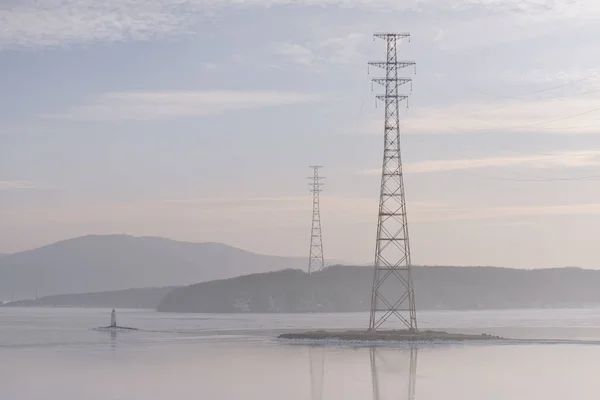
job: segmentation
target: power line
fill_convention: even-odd
[[[455,172],[459,171],[466,172],[471,174],[478,175],[484,179],[500,180],[505,181],[528,182],[541,182],[564,181],[589,181],[600,180],[600,175],[592,175],[572,177],[539,177],[522,179],[524,178],[510,178],[494,176],[489,174],[484,174],[476,172],[469,168],[465,169],[460,169],[440,171],[438,172]],[[535,155],[541,157],[538,159],[532,159],[531,162],[540,161],[551,161],[573,157],[578,157],[595,156],[600,157],[600,151],[588,151],[586,152],[573,152],[570,154],[555,155],[554,153],[540,153],[542,152],[526,153],[527,156]],[[481,157],[474,157],[463,154],[455,154],[455,158],[453,160],[459,159],[462,161],[478,161],[482,159]],[[484,166],[481,168],[506,167],[514,167],[528,163],[525,160],[524,162],[507,163],[504,165],[492,165]],[[447,161],[445,160],[432,160],[435,161]]]
[[[540,125],[547,123],[555,122],[580,116],[589,114],[600,111],[600,107],[598,107],[593,109],[578,113],[552,119],[544,121],[540,121],[532,123],[506,128],[498,128],[501,129],[516,129]]]
[[[600,71],[589,76],[567,82],[566,83],[547,88],[541,89],[514,96],[494,96],[486,94],[486,96],[496,99],[525,99],[529,96],[536,94],[544,93],[548,92],[565,87],[594,78],[600,75]],[[568,97],[568,95],[564,96],[554,96],[549,98]],[[589,93],[598,92],[600,89],[587,92]]]
[[[600,111],[600,107],[596,107],[596,108],[581,112],[560,117],[526,124],[509,126],[506,127],[488,128],[470,129],[458,128],[455,130],[451,128],[446,128],[453,131],[453,133],[465,133],[488,132],[493,132],[510,130],[514,130],[532,127],[549,123],[556,122],[577,117],[579,116],[591,114]]]
[[[514,178],[500,177],[491,175],[483,174],[476,172],[472,171],[468,171],[469,173],[473,173],[480,176],[482,178],[488,180],[506,181],[513,182],[524,182],[528,183],[541,182],[573,182],[592,181],[596,181],[600,180],[600,175],[577,176],[575,177],[544,177],[524,178],[520,178],[516,177]]]

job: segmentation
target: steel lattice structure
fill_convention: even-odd
[[[382,62],[369,62],[369,65],[385,69],[385,77],[372,80],[385,87],[385,94],[376,96],[377,99],[383,101],[385,105],[384,145],[376,245],[374,278],[373,282],[369,328],[370,331],[376,331],[393,315],[411,330],[417,330],[417,321],[411,270],[411,259],[402,167],[399,116],[399,103],[407,99],[409,95],[399,94],[399,87],[413,81],[409,78],[398,77],[398,70],[410,66],[415,66],[415,61],[397,61],[397,41],[411,36],[407,33],[377,33],[373,37],[385,40],[387,44],[387,60]]]
[[[323,270],[324,266],[324,261],[322,237],[319,196],[323,186],[321,180],[325,178],[319,176],[319,170],[323,166],[310,166],[313,170],[313,177],[308,177],[310,189],[313,195],[312,222],[310,246],[308,272],[310,274],[315,271]]]

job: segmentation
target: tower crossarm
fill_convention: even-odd
[[[416,66],[416,63],[411,61],[373,61],[368,63],[369,66],[372,66],[385,69],[392,68],[400,69],[412,66]]]
[[[389,33],[384,32],[374,33],[373,37],[387,40],[390,39],[396,39],[410,38],[410,33],[406,32],[396,33],[387,32]]]
[[[381,85],[384,86],[389,82],[394,82],[399,86],[403,85],[407,83],[411,83],[412,82],[412,78],[373,78],[372,80],[373,82]]]
[[[400,101],[406,100],[410,97],[406,95],[376,95],[375,97],[379,100],[386,101],[384,100],[391,99],[397,99]]]

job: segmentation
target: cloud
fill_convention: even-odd
[[[280,56],[285,58],[294,63],[299,64],[305,66],[312,66],[316,58],[316,56],[311,50],[304,46],[298,44],[286,43],[276,43],[271,46],[273,53]]]
[[[241,110],[304,103],[318,101],[320,96],[313,94],[307,94],[292,92],[260,91],[208,91],[204,92],[184,91],[177,92],[121,92],[104,94],[88,105],[77,106],[65,114],[46,114],[41,116],[47,118],[100,121],[113,120],[145,120],[201,116],[221,113],[234,110]]]
[[[249,197],[227,198],[198,198],[176,199],[170,199],[163,201],[167,203],[196,205],[220,207],[223,208],[241,206],[246,206],[255,207],[266,206],[270,207],[274,204],[284,205],[286,204],[291,205],[306,202],[307,197],[297,196],[282,196],[280,197]]]
[[[207,62],[202,64],[202,66],[207,70],[214,70],[218,68],[218,65],[214,63]]]
[[[320,48],[327,52],[327,59],[332,63],[347,64],[353,62],[358,59],[361,59],[361,54],[358,49],[364,43],[367,36],[362,33],[350,33],[343,36],[329,38],[319,43]]]
[[[411,223],[431,223],[450,222],[472,220],[495,220],[508,219],[516,217],[553,216],[564,215],[600,215],[600,203],[565,204],[543,205],[516,205],[512,206],[496,205],[490,205],[478,206],[453,204],[449,202],[439,201],[407,201],[407,207],[409,211]],[[526,221],[517,221],[523,223]]]
[[[581,88],[583,92],[591,89],[598,88],[600,83],[600,70],[597,68],[586,68],[584,69],[576,67],[565,71],[550,71],[546,69],[542,69],[538,68],[530,70],[526,70],[506,71],[500,74],[501,79],[509,82],[522,83],[532,83],[548,85],[557,84],[571,87],[583,83]],[[555,95],[549,90],[541,92],[545,97],[549,96],[550,98],[561,95]],[[528,96],[524,95],[519,97],[535,97],[536,93],[534,91],[533,95]],[[589,88],[591,84],[594,88]]]
[[[482,131],[527,131],[565,133],[597,133],[600,122],[600,108],[595,101],[594,97],[585,98],[577,98],[523,101],[515,100],[492,103],[475,103],[459,104],[441,108],[417,108],[406,121],[405,127],[409,132],[452,133],[458,133]]]
[[[81,0],[9,0],[9,5],[5,9],[0,8],[0,48],[13,45],[24,46],[48,46],[96,41],[119,41],[127,38],[141,40],[158,35],[184,31],[187,26],[186,21],[191,10],[186,7],[185,1],[133,0],[111,0],[103,1]],[[177,3],[182,3],[183,12],[177,10]]]
[[[25,181],[0,181],[0,190],[7,190],[30,189],[36,189],[45,188],[45,186],[40,185]]]
[[[196,226],[195,230],[207,228],[207,232],[220,231],[239,232],[258,225],[261,229],[283,229],[296,228],[309,229],[311,200],[309,196],[260,198],[218,198],[158,201],[142,201],[127,203],[81,204],[71,204],[58,207],[18,207],[0,210],[0,214],[6,221],[25,226],[52,223],[79,225],[103,223],[110,225],[127,226],[132,223],[154,225],[180,223],[184,226]],[[454,204],[446,201],[407,201],[411,224],[451,222],[473,220],[496,220],[525,217],[569,215],[600,215],[600,203],[533,205],[488,205],[478,206]],[[343,224],[358,224],[371,227],[377,218],[378,199],[374,197],[350,197],[329,195],[321,197],[321,210],[323,222],[328,226]],[[222,215],[228,215],[225,221]]]
[[[492,9],[496,12],[504,12],[523,16],[534,17],[543,17],[547,19],[557,19],[562,18],[567,19],[577,17],[584,17],[592,14],[597,16],[600,9],[598,3],[594,0],[580,0],[575,2],[572,0],[553,0],[549,1],[543,0],[522,0],[518,1],[512,0],[465,0],[454,3],[460,3],[459,9],[463,9],[475,7],[488,7]]]
[[[184,213],[193,212],[200,212],[214,215],[214,211],[225,212],[231,217],[235,216],[236,220],[258,220],[275,224],[279,226],[292,225],[306,225],[306,215],[310,215],[312,205],[311,196],[253,197],[227,198],[199,198],[172,200],[165,201],[166,204],[172,203],[185,209]],[[346,222],[370,223],[377,220],[378,200],[377,196],[369,197],[358,197],[321,194],[320,205],[323,218],[327,223]],[[411,215],[415,215],[418,220],[428,216],[432,211],[448,209],[452,205],[442,201],[410,201]]]
[[[473,169],[490,168],[498,168],[522,166],[530,168],[551,168],[555,167],[570,168],[596,166],[600,165],[600,150],[594,151],[583,151],[561,152],[546,154],[477,158],[468,158],[441,160],[429,160],[418,162],[404,164],[404,172],[413,174],[452,171]],[[372,169],[361,172],[364,174],[380,174],[382,169]]]
[[[600,151],[583,151],[579,152],[574,152],[558,153],[543,155],[531,155],[507,157],[495,157],[468,159],[440,160],[433,160],[406,164],[406,172],[411,173],[422,173],[483,168],[498,167],[526,166],[532,168],[546,168],[559,167],[568,168],[594,166],[600,165]]]
[[[277,6],[302,5],[313,7],[322,14],[324,6],[378,10],[386,13],[410,10],[428,14],[450,13],[453,21],[462,16],[468,19],[472,12],[493,15],[500,14],[526,18],[528,23],[540,20],[544,22],[577,18],[592,19],[600,16],[600,6],[596,0],[581,0],[576,3],[570,0],[541,1],[537,0],[518,1],[510,0],[416,0],[408,1],[382,0],[191,0],[9,0],[0,6],[0,47],[23,46],[50,46],[98,41],[145,40],[158,36],[187,33],[194,30],[195,25],[205,17],[210,18],[227,9],[256,7],[269,8]],[[472,22],[464,28],[472,32]]]
[[[431,107],[416,105],[412,101],[410,109],[400,109],[401,121],[401,132],[408,134],[422,133],[431,134],[482,133],[489,132],[501,133],[506,132],[527,132],[557,134],[580,134],[600,132],[600,119],[599,92],[592,91],[589,94],[571,98],[527,99],[516,99],[493,101],[472,101],[453,104],[447,106]],[[382,130],[381,116],[361,122],[358,131],[364,134],[381,134]]]
[[[146,40],[157,36],[187,33],[193,31],[196,24],[204,19],[213,17],[220,11],[231,8],[250,7],[261,7],[268,8],[273,6],[299,4],[290,0],[112,0],[97,1],[87,0],[8,0],[8,4],[0,5],[0,48],[19,46],[51,46],[75,44],[98,41]],[[316,6],[320,9],[322,5],[347,6],[352,3],[345,0],[307,0],[299,3],[309,6]],[[371,4],[366,0],[351,5],[356,6],[380,6],[394,4],[392,0],[380,0]]]
[[[11,217],[14,223],[23,224],[55,223],[74,224],[83,224],[100,222],[126,224],[137,222],[157,224],[163,222],[180,222],[187,225],[191,221],[213,228],[217,226],[233,231],[238,231],[245,226],[276,227],[310,227],[310,214],[312,203],[310,195],[305,196],[241,197],[173,199],[161,200],[142,200],[134,202],[112,203],[70,203],[52,207],[48,206],[33,207],[24,205],[0,210],[0,215],[7,220]],[[351,223],[370,224],[377,222],[378,197],[357,197],[333,195],[321,195],[321,210],[323,221],[331,225]],[[428,216],[435,210],[451,206],[447,203],[436,201],[413,201],[409,203],[411,212],[422,216]],[[226,221],[222,216],[227,215]]]
[[[284,58],[293,63],[313,68],[317,62],[333,64],[347,64],[363,60],[359,51],[359,47],[365,42],[366,35],[362,33],[348,33],[341,36],[335,36],[324,39],[310,41],[302,44],[288,43],[276,43],[271,45],[271,52],[280,57]]]
[[[585,203],[583,204],[565,204],[551,205],[529,206],[498,206],[476,207],[456,207],[440,208],[435,210],[431,210],[426,214],[422,214],[418,217],[418,221],[423,222],[445,222],[472,220],[487,220],[504,219],[518,217],[552,216],[583,215],[600,215],[600,204],[594,203]]]

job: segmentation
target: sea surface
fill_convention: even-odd
[[[291,330],[316,329],[364,328],[368,320],[367,314],[226,315],[169,314],[135,310],[117,310],[118,325],[134,327],[139,331],[112,333],[93,329],[108,324],[110,317],[109,309],[57,309],[0,308],[0,400],[13,400],[211,399],[310,400],[390,399],[433,400],[497,400],[538,399],[543,400],[600,399],[600,309],[588,309],[419,312],[420,329],[441,329],[453,332],[483,332],[523,340],[498,344],[429,344],[413,346],[402,344],[379,346],[333,344],[328,346],[276,340],[277,334]]]

